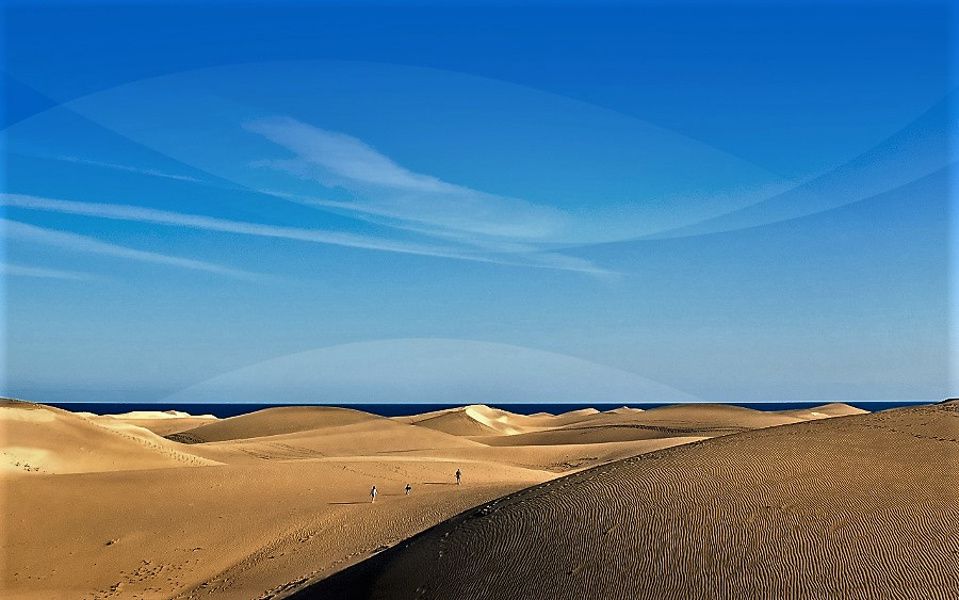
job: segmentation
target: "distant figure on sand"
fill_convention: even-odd
[[[407,483],[405,489],[405,495],[409,495],[412,489],[412,488],[411,484]]]
[[[375,502],[375,501],[377,494],[377,490],[375,484],[371,489],[370,494],[371,498],[371,502]]]
[[[460,469],[457,469],[455,473],[456,485],[460,485],[461,483],[461,478],[462,474]]]

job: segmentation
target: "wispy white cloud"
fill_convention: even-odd
[[[245,279],[256,279],[261,276],[248,272],[194,259],[171,256],[127,247],[105,242],[86,236],[74,233],[48,229],[9,219],[0,219],[0,233],[9,239],[24,242],[33,243],[64,248],[72,251],[95,254],[143,262],[158,264]]]
[[[287,148],[305,163],[321,166],[329,171],[330,176],[361,183],[415,192],[437,192],[446,193],[455,192],[462,188],[434,177],[413,172],[401,166],[358,139],[348,135],[317,128],[288,117],[274,117],[256,120],[246,124],[246,129],[260,134],[277,144]],[[277,161],[278,166],[285,161]],[[292,161],[288,164],[294,164],[299,161]]]
[[[315,205],[374,216],[395,226],[412,223],[433,228],[440,232],[459,232],[465,241],[476,235],[533,241],[553,238],[569,225],[566,215],[558,209],[515,198],[488,193],[447,182],[433,176],[415,172],[400,165],[357,138],[340,133],[324,130],[288,117],[271,117],[248,122],[245,127],[284,148],[294,156],[290,158],[255,161],[257,165],[275,168],[301,178],[313,179],[327,186],[340,186],[355,192],[355,200],[346,202],[310,199]]]
[[[104,161],[94,160],[71,156],[57,156],[57,160],[124,171],[134,173],[182,181],[193,182],[199,182],[202,181],[194,177],[183,175],[169,173],[162,171],[148,168],[144,168]]]
[[[495,254],[450,246],[416,244],[348,233],[237,221],[192,214],[187,214],[136,206],[80,202],[16,194],[1,194],[2,203],[13,207],[125,221],[149,223],[234,234],[284,239],[306,242],[437,257],[508,265],[554,269],[605,275],[610,273],[584,260],[549,252],[532,252],[521,254]]]
[[[0,276],[9,277],[24,277],[67,280],[74,281],[87,281],[96,279],[96,276],[88,273],[73,271],[37,267],[8,263],[0,263]]]
[[[20,208],[81,215],[122,221],[141,222],[183,227],[192,229],[338,245],[368,249],[431,255],[444,253],[443,248],[404,243],[348,233],[255,223],[161,210],[138,206],[79,202],[16,194],[2,194],[0,198],[9,206]]]

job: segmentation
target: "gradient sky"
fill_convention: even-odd
[[[707,2],[590,4],[426,3],[404,8],[379,4],[60,3],[56,6],[16,3],[5,7],[3,63],[5,180],[3,184],[4,394],[41,401],[462,402],[588,402],[874,400],[937,399],[958,391],[950,385],[950,142],[955,132],[953,14],[948,3]]]

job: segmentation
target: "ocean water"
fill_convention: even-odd
[[[267,408],[287,405],[281,404],[171,404],[149,403],[50,403],[50,405],[73,411],[85,411],[100,414],[115,414],[143,410],[176,410],[194,414],[211,414],[223,418],[244,414]],[[388,417],[409,415],[461,406],[456,404],[355,404],[347,405],[331,404],[323,406],[338,406],[360,410]],[[601,411],[622,407],[624,404],[496,404],[492,402],[491,406],[519,414],[531,414],[539,412],[560,413],[583,408],[595,408]],[[803,409],[822,405],[827,402],[768,402],[764,403],[724,403],[732,405],[767,411]],[[905,406],[913,406],[933,403],[934,401],[848,401],[844,403],[872,412]],[[648,409],[667,405],[660,403],[634,403],[625,405],[634,408]]]

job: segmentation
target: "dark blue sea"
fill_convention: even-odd
[[[86,411],[98,414],[114,414],[142,410],[176,410],[194,414],[212,414],[221,418],[239,415],[285,404],[171,404],[149,403],[47,403],[53,406],[73,411]],[[334,404],[325,406],[342,406],[389,417],[415,414],[461,406],[457,404],[359,404],[343,405]],[[620,407],[624,404],[489,404],[497,408],[520,414],[530,414],[538,412],[560,413],[583,408],[595,408],[602,411]],[[822,405],[827,402],[798,402],[738,403],[726,402],[726,404],[767,411],[803,409]],[[935,401],[896,401],[888,402],[866,401],[848,401],[844,403],[873,412],[897,407],[929,404]],[[666,406],[661,403],[634,403],[625,406],[644,409]]]

